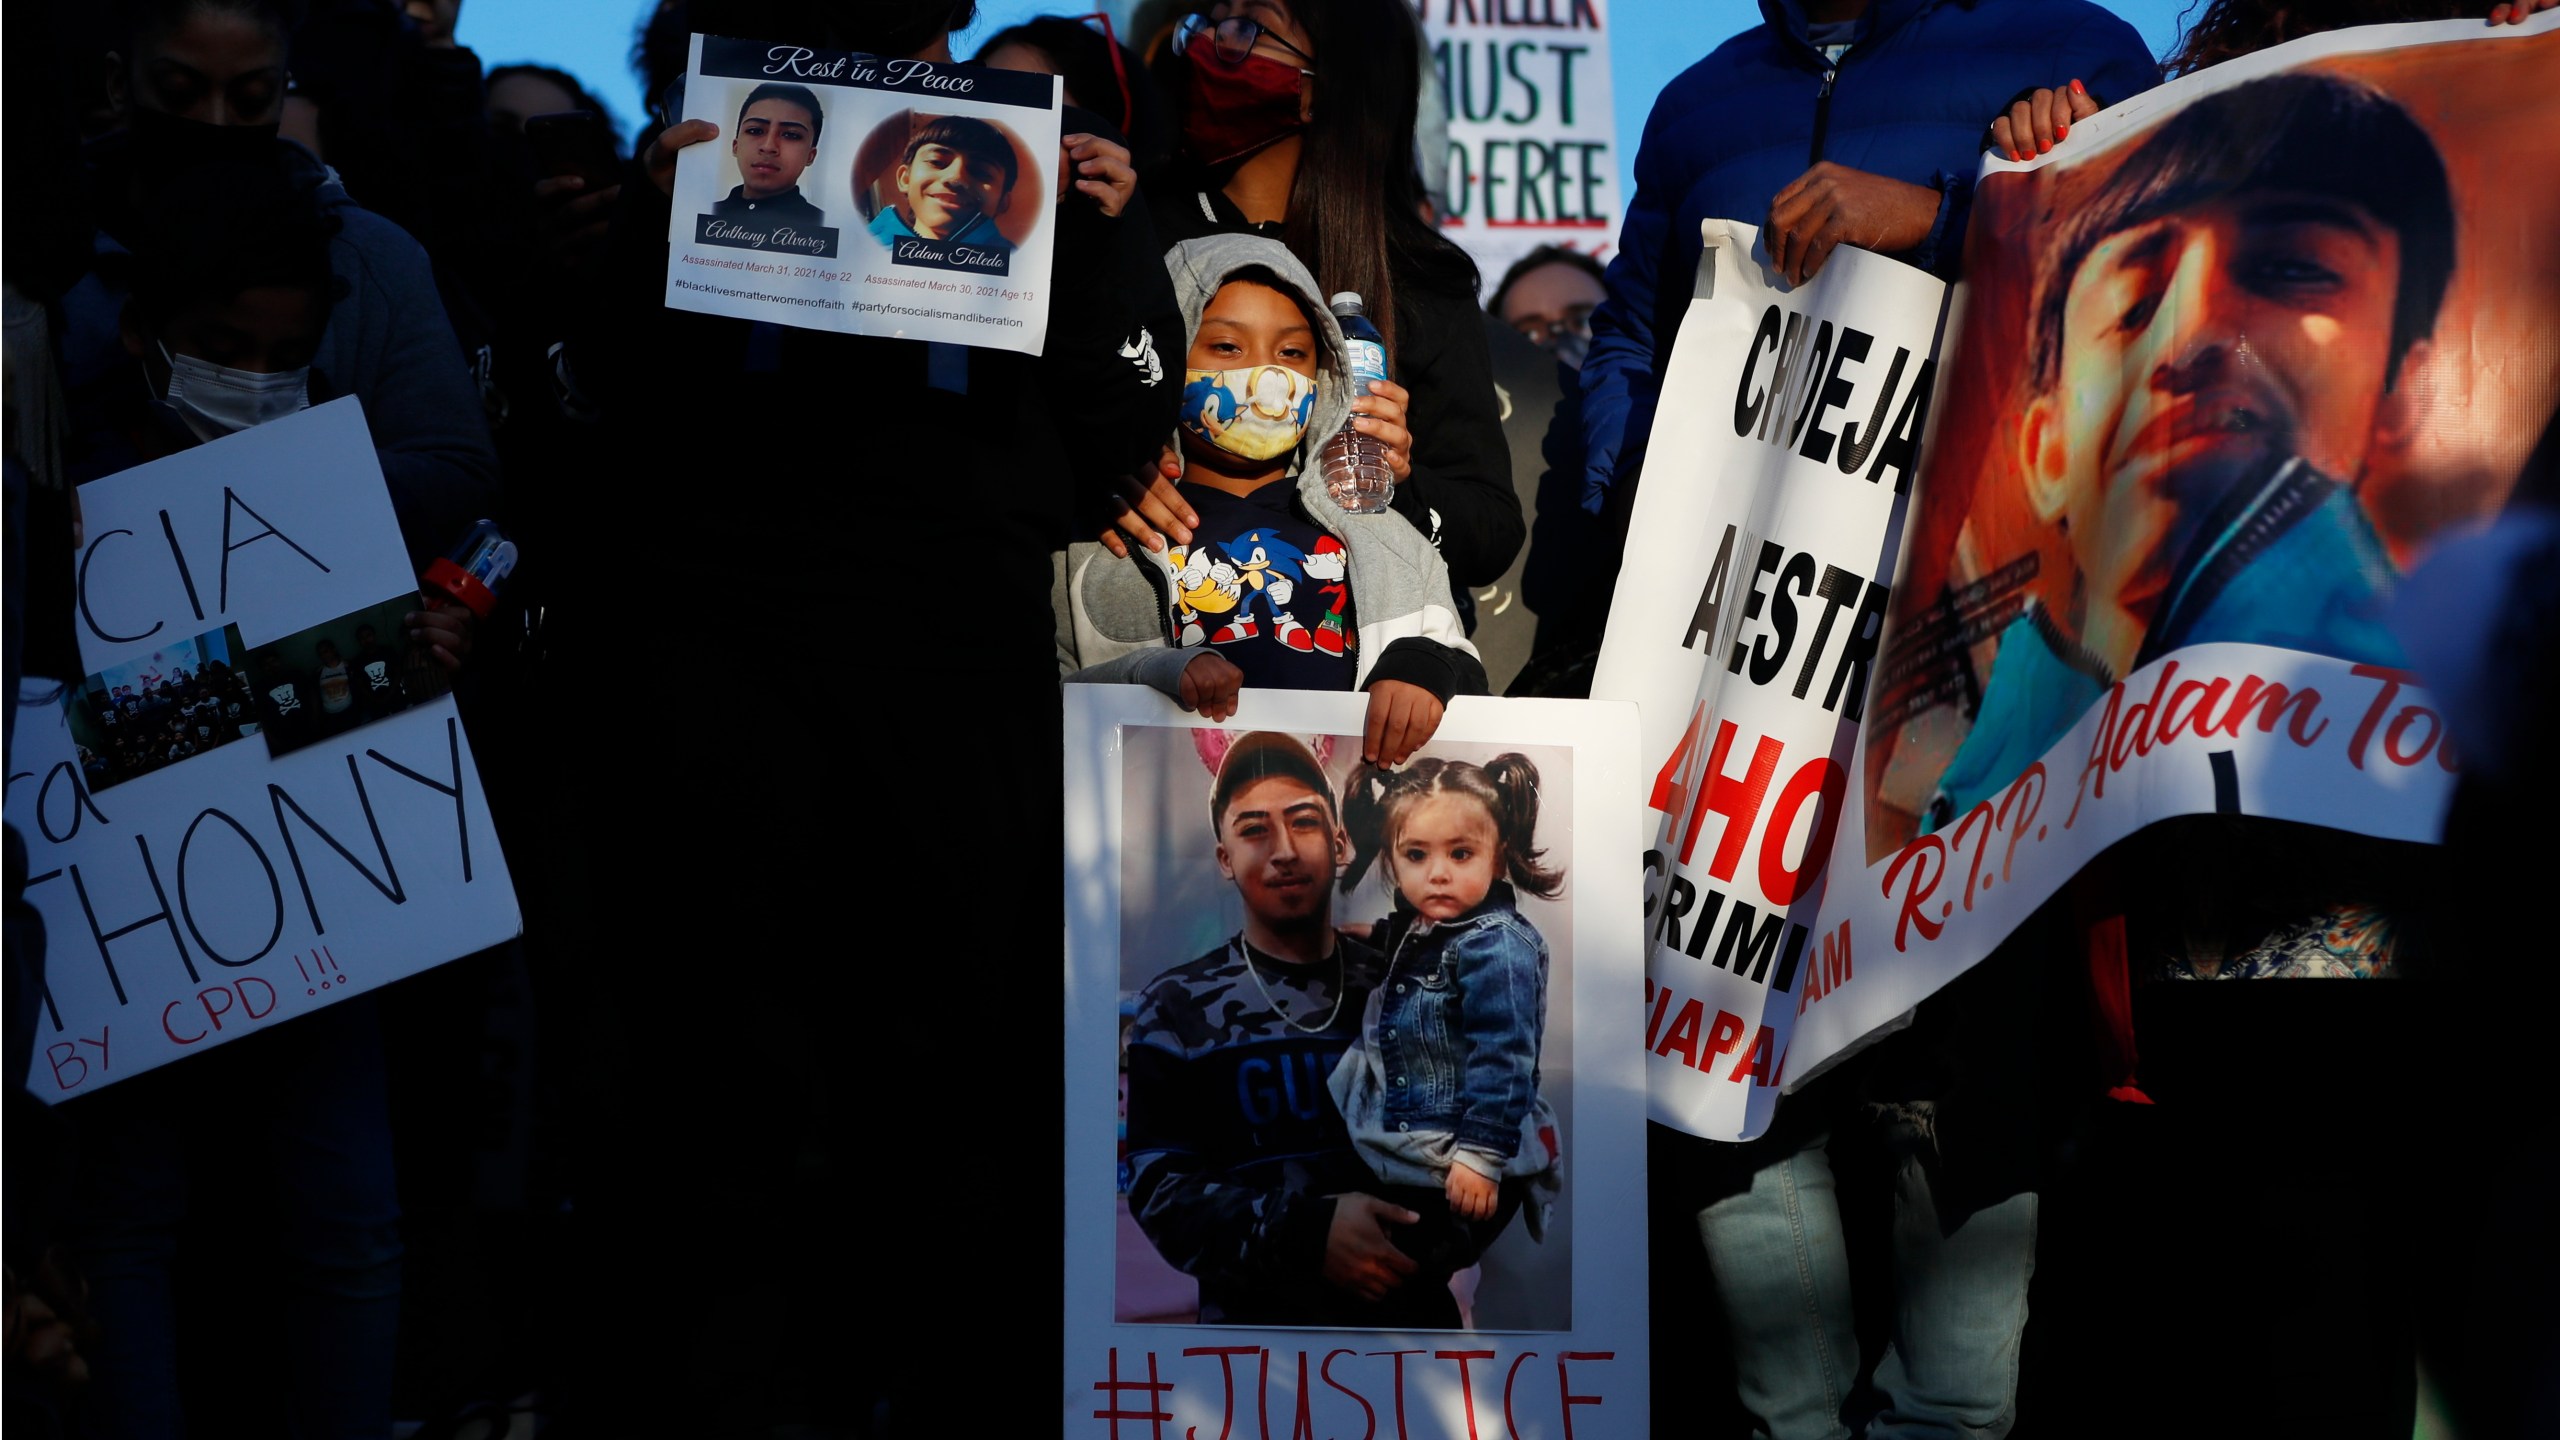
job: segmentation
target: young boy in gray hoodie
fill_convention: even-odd
[[[1312,277],[1284,245],[1258,236],[1220,235],[1183,242],[1166,255],[1186,325],[1186,363],[1178,439],[1182,498],[1200,516],[1189,543],[1116,557],[1098,544],[1075,544],[1061,559],[1054,593],[1061,669],[1070,682],[1148,683],[1189,709],[1223,720],[1243,685],[1366,691],[1370,698],[1363,758],[1396,765],[1428,741],[1450,697],[1488,692],[1486,674],[1458,619],[1445,566],[1428,541],[1398,514],[1348,515],[1327,494],[1317,456],[1347,417],[1351,382],[1342,334]]]

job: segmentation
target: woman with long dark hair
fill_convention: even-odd
[[[1419,27],[1402,0],[1217,0],[1178,24],[1162,72],[1176,95],[1182,156],[1148,197],[1165,244],[1218,232],[1250,232],[1280,239],[1314,272],[1326,293],[1357,292],[1387,343],[1394,384],[1354,404],[1356,426],[1387,445],[1398,483],[1393,507],[1435,541],[1458,584],[1484,586],[1506,570],[1525,537],[1475,295],[1478,278],[1473,262],[1430,224],[1416,161],[1415,129],[1423,60]],[[1183,543],[1195,518],[1160,484],[1123,519],[1121,530],[1142,541],[1161,528]]]

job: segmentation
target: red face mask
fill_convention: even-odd
[[[1235,65],[1194,59],[1188,65],[1183,133],[1186,151],[1203,164],[1216,165],[1238,159],[1301,128],[1301,69],[1264,56],[1251,55]]]

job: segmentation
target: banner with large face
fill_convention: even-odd
[[[1711,245],[1666,391],[1697,397],[1675,461],[1653,447],[1596,695],[1650,695],[1669,660],[1703,677],[1693,699],[1644,719],[1664,834],[1650,873],[1656,1118],[1726,1139],[1758,1133],[1768,1113],[1755,1088],[1706,1083],[1756,1023],[1771,1025],[1791,1084],[1976,963],[2089,862],[2153,822],[2186,815],[2253,816],[2398,841],[2432,841],[2457,771],[2456,752],[2388,614],[2396,580],[2450,530],[2496,516],[2560,405],[2560,274],[2545,253],[2560,216],[2559,18],[2514,29],[2459,22],[2343,30],[2214,67],[2091,117],[2047,156],[1984,163],[1910,505],[1870,571],[1829,552],[1860,549],[1892,506],[1878,485],[1862,510],[1809,457],[1870,382],[1878,348],[1841,360],[1846,327],[1876,328],[1832,299],[1865,272],[1845,250],[1803,291],[1770,300],[1750,266],[1726,279],[1745,232]],[[1775,365],[1789,476],[1771,471],[1769,425],[1745,426],[1751,364]],[[1838,699],[1837,722],[1788,732],[1764,711],[1781,685],[1798,704]],[[1790,527],[1828,504],[1824,547]],[[1835,688],[1825,640],[1859,667]],[[1835,564],[1878,589],[1824,588]],[[1785,310],[1774,337],[1748,310]]]
[[[1229,724],[1205,723],[1140,686],[1067,686],[1067,1325],[1062,1391],[1067,1435],[1235,1434],[1248,1413],[1300,1434],[1474,1436],[1501,1422],[1522,1438],[1646,1434],[1645,1235],[1625,1209],[1643,1191],[1643,1077],[1634,1046],[1640,966],[1630,711],[1587,702],[1459,699],[1423,753],[1391,772],[1360,764],[1363,696],[1250,691]]]

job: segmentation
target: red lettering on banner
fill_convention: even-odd
[[[1774,1028],[1764,1024],[1759,1027],[1743,1063],[1736,1066],[1727,1079],[1737,1083],[1749,1079],[1764,1087],[1772,1083],[1777,1063]]]
[[[1457,1364],[1469,1440],[1478,1440],[1469,1365],[1471,1361],[1496,1358],[1498,1352],[1491,1350],[1468,1350],[1464,1351],[1434,1351],[1436,1358],[1455,1360]]]
[[[1359,1404],[1364,1413],[1364,1429],[1361,1440],[1374,1440],[1376,1428],[1376,1412],[1364,1396],[1334,1380],[1329,1367],[1339,1356],[1359,1354],[1355,1350],[1344,1348],[1328,1352],[1319,1366],[1319,1377],[1325,1383]]]
[[[2431,711],[2413,705],[2402,708],[2384,734],[2384,753],[2393,763],[2406,767],[2415,765],[2425,758],[2438,741],[2443,727]],[[2424,720],[2427,727],[2424,736],[2415,749],[2403,754],[2400,743],[2413,721]]]
[[[1513,1393],[1520,1367],[1539,1353],[1533,1350],[1523,1352],[1515,1358],[1506,1373],[1503,1394],[1503,1412],[1507,1430],[1512,1440],[1517,1440],[1520,1430],[1513,1407]]]
[[[1810,1005],[1826,997],[1851,978],[1850,923],[1844,919],[1836,934],[1822,937],[1819,954],[1814,963],[1806,967],[1807,979],[1800,995],[1799,1016]]]
[[[47,1048],[46,1054],[60,1089],[70,1090],[85,1082],[87,1063],[77,1055],[76,1046],[69,1042],[57,1042]],[[66,1080],[64,1070],[66,1065],[77,1066],[79,1072]]]
[[[1933,834],[1919,836],[1904,846],[1888,867],[1881,886],[1884,894],[1890,898],[1900,877],[1908,870],[1912,876],[1911,888],[1904,892],[1893,939],[1898,953],[1908,948],[1910,930],[1917,926],[1924,941],[1933,941],[1941,934],[1942,924],[1922,913],[1920,906],[1932,896],[1947,867],[1945,841]],[[1943,907],[1941,919],[1952,912],[1952,902]]]
[[[1576,1361],[1592,1362],[1614,1360],[1615,1352],[1561,1352],[1557,1361],[1562,1428],[1565,1440],[1573,1440],[1573,1407],[1577,1405],[1599,1406],[1604,1403],[1602,1396],[1578,1396],[1572,1391],[1567,1369],[1568,1363]]]
[[[201,1031],[192,1036],[180,1036],[175,1032],[170,1013],[187,1003],[182,999],[170,1001],[164,1008],[162,1019],[164,1032],[173,1043],[182,1046],[188,1046],[202,1040],[211,1031]]]
[[[2368,743],[2404,684],[2414,682],[2416,677],[2412,671],[2390,667],[2360,664],[2351,669],[2355,676],[2380,680],[2383,686],[2366,711],[2349,742],[2349,761],[2355,768],[2362,769]]]
[[[1847,778],[1843,768],[1827,756],[1810,761],[1800,767],[1782,790],[1765,832],[1759,859],[1759,879],[1762,890],[1773,905],[1787,906],[1804,893],[1826,865],[1840,817]],[[1788,870],[1783,856],[1786,843],[1802,805],[1819,796],[1815,822],[1799,869]]]
[[[2229,680],[2217,676],[2209,682],[2199,682],[2192,679],[2181,682],[2168,700],[2161,717],[2160,738],[2163,744],[2174,742],[2191,719],[2202,725],[2202,717],[2209,713],[2229,688]],[[2179,709],[2180,702],[2193,698],[2198,702],[2183,713]]]
[[[1667,987],[1658,987],[1649,976],[1645,982],[1651,1004],[1644,1045],[1650,1050],[1656,1042],[1671,993]]]
[[[2079,792],[2065,823],[2066,830],[2075,826],[2081,803],[2091,797],[2102,798],[2108,769],[2109,738],[2116,723],[2123,688],[2120,682],[2110,687],[2105,698],[2105,707],[2097,733],[2079,779]]]
[[[1667,1057],[1677,1052],[1683,1062],[1693,1067],[1698,1065],[1697,1045],[1703,1018],[1703,1007],[1699,1000],[1692,998],[1684,1001],[1669,1030],[1663,1037],[1655,1053]]]
[[[1774,737],[1760,736],[1746,770],[1738,778],[1724,769],[1737,727],[1730,720],[1720,722],[1698,797],[1684,834],[1680,857],[1682,865],[1690,864],[1705,817],[1711,810],[1725,817],[1726,823],[1709,866],[1709,873],[1720,881],[1731,881],[1768,791],[1784,746]]]
[[[1144,1421],[1150,1425],[1152,1440],[1161,1440],[1164,1423],[1175,1418],[1164,1406],[1163,1396],[1173,1388],[1171,1383],[1159,1381],[1157,1357],[1153,1349],[1147,1352],[1147,1381],[1125,1381],[1120,1380],[1117,1346],[1109,1349],[1107,1379],[1094,1382],[1093,1388],[1105,1392],[1105,1408],[1093,1412],[1094,1417],[1108,1422],[1112,1440],[1118,1440],[1120,1423]],[[1137,1390],[1144,1397],[1146,1409],[1134,1410],[1123,1409],[1121,1393],[1125,1390]]]
[[[1711,1026],[1708,1037],[1694,1065],[1703,1073],[1711,1073],[1714,1060],[1731,1053],[1740,1045],[1749,1027],[1740,1017],[1730,1012],[1720,1010]]]
[[[2151,697],[2126,708],[2124,720],[2110,748],[2110,767],[2119,771],[2129,758],[2128,749],[2135,755],[2147,755],[2153,746],[2149,726],[2159,711],[2170,680],[2176,675],[2177,662],[2171,659],[2160,667]]]
[[[1406,1434],[1405,1399],[1403,1386],[1404,1374],[1404,1356],[1428,1353],[1421,1349],[1402,1351],[1380,1352],[1366,1352],[1373,1357],[1383,1355],[1392,1356],[1393,1376],[1393,1408],[1396,1421],[1398,1440],[1405,1440]]]
[[[2289,708],[2295,711],[2286,733],[2297,746],[2308,748],[2327,727],[2324,717],[2306,733],[2304,724],[2316,714],[2321,698],[2318,690],[2306,687],[2288,697],[2288,688],[2281,683],[2265,681],[2253,674],[2243,678],[2219,725],[2202,727],[2208,733],[2216,729],[2233,738],[2239,737],[2253,707],[2263,707],[2258,719],[2261,733],[2273,733],[2283,712]]]
[[[1181,1352],[1185,1357],[1216,1356],[1219,1361],[1224,1391],[1220,1440],[1227,1440],[1232,1431],[1235,1403],[1232,1357],[1243,1355],[1262,1355],[1261,1347],[1252,1345],[1235,1346],[1187,1347]],[[1197,1430],[1193,1427],[1185,1440],[1196,1440]]]

